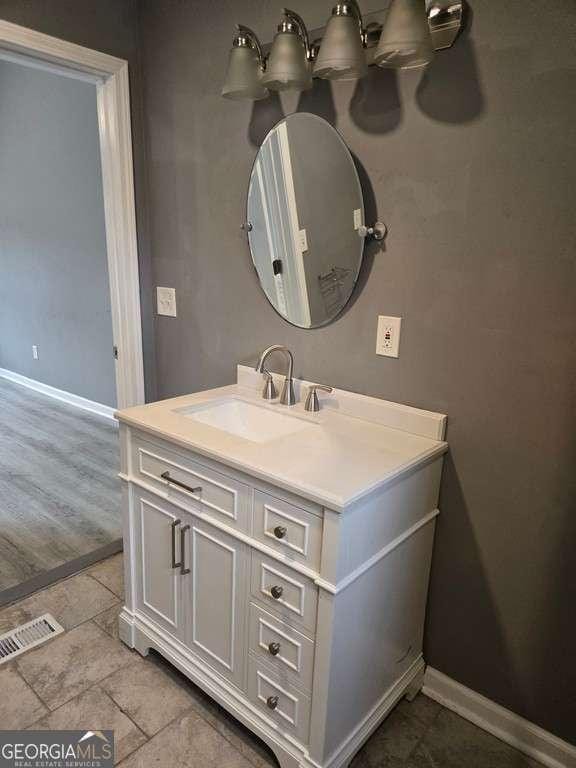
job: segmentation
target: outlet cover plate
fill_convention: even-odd
[[[157,287],[157,315],[176,317],[177,316],[175,288]]]
[[[395,358],[399,358],[399,351],[401,327],[401,317],[378,316],[376,354]]]

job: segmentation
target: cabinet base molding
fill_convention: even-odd
[[[119,638],[127,645],[145,656],[152,649],[159,653],[266,743],[272,750],[282,768],[346,768],[356,753],[394,706],[405,695],[411,695],[415,687],[421,686],[425,664],[420,655],[406,672],[391,686],[354,731],[325,762],[320,763],[311,758],[308,751],[265,719],[256,708],[247,701],[240,691],[217,675],[200,660],[189,653],[182,644],[158,631],[154,625],[139,613],[132,613],[125,607],[119,617]]]
[[[537,761],[550,768],[576,768],[576,747],[563,740],[516,714],[457,682],[435,669],[427,666],[424,682],[423,693],[432,699],[522,752]]]

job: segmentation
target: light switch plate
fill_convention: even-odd
[[[399,350],[401,326],[401,317],[378,316],[376,354],[395,358],[399,358]]]
[[[175,289],[166,287],[157,287],[157,314],[159,315],[177,317],[176,298]]]

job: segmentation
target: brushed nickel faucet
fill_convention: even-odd
[[[284,405],[293,406],[296,402],[293,385],[293,366],[294,362],[292,353],[286,346],[277,344],[269,347],[263,351],[256,366],[255,370],[264,374],[266,380],[262,395],[264,399],[273,399],[276,395],[275,389],[272,376],[265,365],[267,359],[273,352],[282,352],[287,360],[287,371],[279,402]]]

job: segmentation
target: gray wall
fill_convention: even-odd
[[[115,367],[112,351],[113,341],[95,85],[0,60],[0,366],[72,393],[112,406],[116,405]],[[39,360],[32,358],[32,344],[39,346]]]
[[[395,75],[374,69],[360,85],[318,83],[298,108],[321,114],[337,126],[367,172],[367,194],[390,229],[386,253],[369,251],[360,290],[345,315],[326,329],[302,332],[285,324],[268,305],[258,287],[238,224],[243,220],[246,186],[256,147],[279,117],[299,106],[294,98],[251,105],[228,102],[219,97],[228,47],[237,20],[256,27],[266,42],[272,38],[281,4],[252,0],[208,4],[195,0],[142,0],[141,9],[147,148],[143,149],[136,0],[0,0],[1,18],[126,58],[130,62],[145,343],[147,394],[165,396],[232,381],[237,359],[251,360],[269,342],[286,342],[295,350],[299,375],[449,413],[451,454],[444,476],[426,638],[427,658],[432,665],[565,738],[576,740],[572,699],[576,687],[575,632],[576,446],[574,435],[576,352],[575,252],[576,218],[573,213],[576,141],[576,7],[572,0],[517,0],[470,0],[475,11],[470,33],[452,50],[438,56],[423,84],[418,73]],[[392,360],[374,356],[377,313],[404,316],[401,358]],[[151,285],[177,286],[179,318],[158,318],[155,348],[152,335]],[[313,27],[324,23],[330,6],[323,0],[298,0],[294,6]],[[363,0],[364,11],[379,9],[381,3]],[[148,188],[151,196],[150,220],[146,214]]]
[[[142,110],[139,39],[138,34],[138,0],[0,0],[0,18],[44,33],[125,59],[129,62],[132,120],[139,253],[145,377],[147,401],[155,399],[156,391],[154,349],[153,343],[154,333],[149,241],[148,237],[146,163],[142,133]]]
[[[193,0],[143,0],[141,17],[151,211],[150,224],[155,284],[177,287],[179,317],[158,319],[156,341],[159,394],[163,397],[231,382],[237,360],[255,360],[257,352],[272,342],[286,342],[295,352],[298,374],[334,385],[448,413],[451,452],[444,475],[426,637],[426,656],[431,665],[566,739],[576,740],[573,694],[576,689],[575,624],[576,459],[575,420],[576,331],[574,190],[576,186],[576,6],[572,0],[508,0],[474,0],[471,30],[453,50],[440,54],[422,81],[419,73],[394,74],[375,69],[360,85],[318,83],[308,96],[248,104],[228,102],[219,95],[235,22],[242,20],[270,41],[282,4],[252,0],[209,4]],[[360,290],[344,315],[331,326],[310,332],[292,328],[275,315],[259,288],[239,225],[243,220],[247,180],[258,144],[282,113],[296,108],[316,112],[336,125],[364,168],[370,184],[367,194],[390,229],[385,252],[370,251]],[[404,317],[400,359],[384,359],[373,354],[378,313]],[[293,5],[313,27],[323,23],[331,5],[324,0],[300,0]],[[365,11],[377,9],[381,3],[363,1]]]

